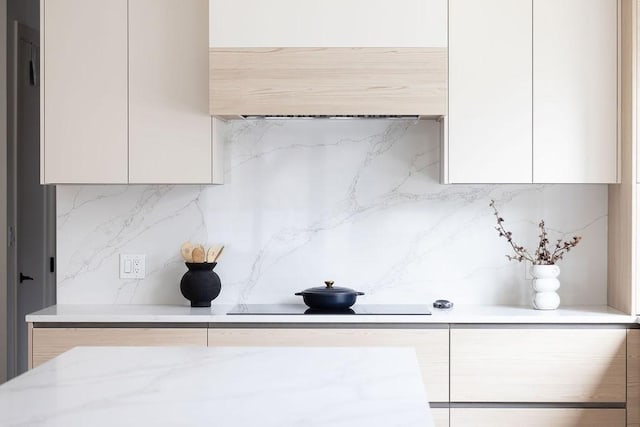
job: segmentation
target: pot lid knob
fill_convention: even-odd
[[[328,288],[329,289],[333,287],[334,281],[326,281],[324,282],[326,286],[326,288]]]

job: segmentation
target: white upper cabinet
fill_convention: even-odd
[[[42,77],[41,90],[42,109],[41,116],[41,183],[127,183],[127,0],[41,0],[42,37],[41,50]]]
[[[208,0],[129,0],[129,118],[129,169],[130,183],[210,183],[212,179],[212,157],[211,118],[208,111]]]
[[[350,47],[447,47],[447,0],[230,0],[210,0],[210,47]]]
[[[618,0],[449,0],[449,125],[443,165],[444,182],[455,183],[615,183],[619,181],[618,92]]]
[[[47,184],[186,183],[222,183],[221,126],[213,130],[208,105],[208,0],[42,0],[43,47],[42,52],[43,98],[42,125],[42,182]],[[212,141],[214,132],[220,139]]]
[[[618,179],[618,0],[534,0],[533,5],[533,66],[534,183],[616,183]]]
[[[444,147],[449,164],[445,164],[445,181],[452,183],[526,183],[532,180],[532,82],[531,78],[532,56],[532,23],[531,0],[449,0],[449,111],[448,142]]]

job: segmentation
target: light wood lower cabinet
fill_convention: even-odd
[[[75,347],[82,346],[196,346],[207,347],[207,328],[32,328],[32,348],[29,357],[30,366],[35,367]]]
[[[449,408],[432,408],[431,411],[435,427],[449,427]]]
[[[634,329],[627,332],[627,427],[640,427],[640,330]]]
[[[450,413],[450,427],[577,427],[625,427],[625,409],[619,409],[537,408],[451,408]]]
[[[402,346],[415,347],[428,399],[433,402],[449,402],[449,329],[269,329],[217,328],[208,330],[208,346]]]
[[[433,402],[465,402],[490,404],[494,408],[435,408],[431,410],[437,427],[497,427],[506,426],[531,427],[535,426],[556,427],[627,426],[640,427],[640,330],[608,329],[511,329],[507,328],[485,329],[393,329],[265,328],[32,328],[30,323],[29,367],[37,366],[76,346],[315,346],[357,347],[364,346],[414,347],[417,355],[428,399]],[[500,408],[509,402],[528,403],[590,403],[595,402],[620,404],[626,402],[628,413],[622,408]]]
[[[622,329],[451,329],[451,402],[626,402],[626,331]]]

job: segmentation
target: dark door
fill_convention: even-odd
[[[15,118],[15,213],[14,248],[16,273],[14,278],[16,291],[15,320],[16,331],[15,338],[16,369],[18,374],[27,370],[27,325],[24,318],[27,314],[55,303],[55,187],[40,185],[40,96],[39,51],[37,32],[20,25],[18,29],[15,75],[16,79],[15,96],[16,113]]]

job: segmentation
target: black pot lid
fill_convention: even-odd
[[[325,281],[325,286],[321,286],[309,288],[296,294],[301,295],[316,295],[339,294],[349,294],[364,295],[364,293],[356,291],[354,289],[343,287],[337,287],[333,286],[334,282],[332,281]]]

